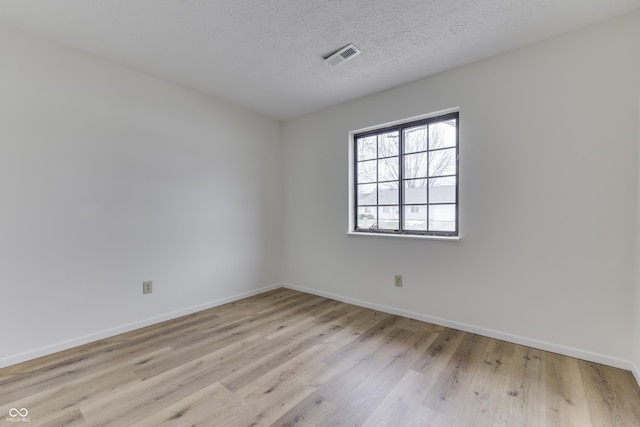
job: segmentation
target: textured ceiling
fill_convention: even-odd
[[[205,92],[278,119],[286,119],[366,95],[578,28],[640,7],[639,0],[263,0],[0,0],[0,21],[173,82]],[[353,42],[363,53],[350,61],[334,67],[326,66],[321,57]]]

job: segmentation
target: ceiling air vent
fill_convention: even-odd
[[[353,44],[349,44],[324,58],[329,65],[334,66],[344,62],[353,58],[362,52]]]

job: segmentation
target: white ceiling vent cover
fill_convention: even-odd
[[[353,58],[361,53],[361,52],[354,44],[350,44],[324,58],[329,65],[334,66],[344,62]]]

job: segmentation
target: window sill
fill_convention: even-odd
[[[421,235],[393,234],[381,233],[375,233],[359,232],[351,231],[346,234],[352,236],[359,236],[382,237],[398,238],[407,239],[414,239],[433,240],[456,241],[460,241],[460,236],[443,236]]]

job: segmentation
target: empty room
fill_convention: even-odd
[[[329,1],[187,0],[0,0],[0,425],[71,426],[640,426],[640,0],[333,0]]]

